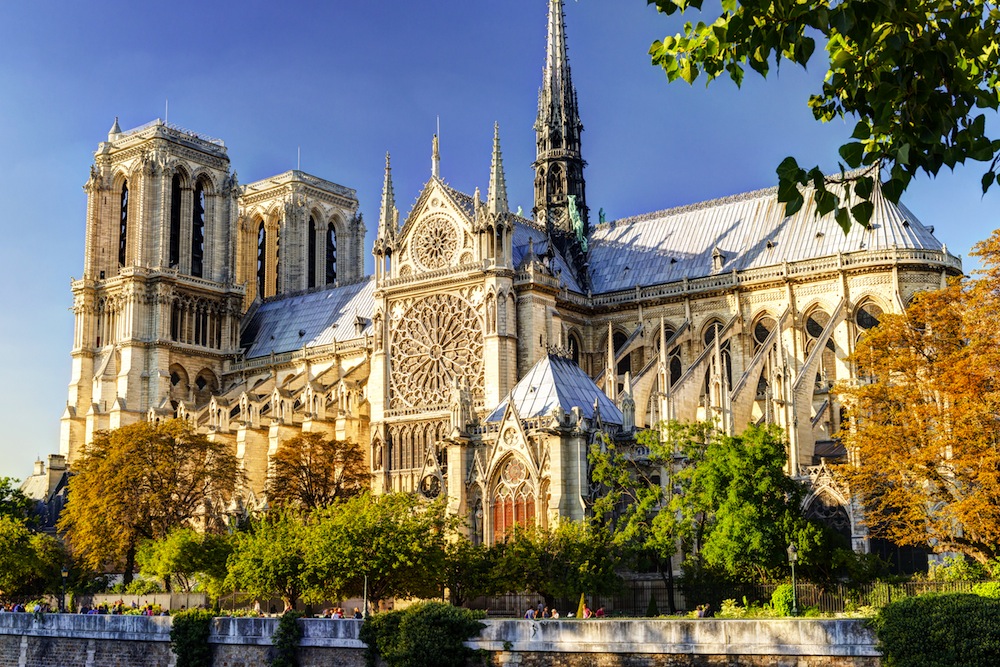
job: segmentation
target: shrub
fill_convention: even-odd
[[[195,609],[189,609],[173,615],[170,635],[172,651],[177,655],[176,667],[212,667],[212,651],[208,641],[211,623],[213,617],[210,611]]]
[[[876,632],[886,667],[951,667],[958,664],[967,667],[990,667],[1000,664],[1000,601],[969,594],[932,594],[900,599],[884,607],[871,623]]]
[[[388,612],[368,617],[361,629],[360,639],[367,644],[366,663],[369,667],[375,667],[380,657],[388,667],[449,667],[462,664],[476,653],[464,645],[464,641],[476,635],[485,626],[478,620],[484,616],[480,613],[438,602],[422,602],[401,611]]]
[[[303,613],[291,610],[284,613],[279,620],[278,626],[272,638],[274,656],[269,663],[270,667],[297,667],[296,651],[302,636],[302,629],[298,623],[298,619],[303,617]]]
[[[776,616],[789,616],[793,613],[794,594],[793,589],[791,584],[781,584],[774,589],[771,598],[771,607]]]
[[[987,598],[1000,599],[1000,582],[994,581],[990,581],[988,582],[981,582],[974,585],[971,591],[975,594]]]
[[[646,612],[646,617],[658,617],[660,613],[655,597],[651,592],[650,597]]]

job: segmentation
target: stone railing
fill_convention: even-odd
[[[631,656],[649,665],[715,665],[721,657],[745,656],[738,661],[748,665],[781,664],[870,667],[879,665],[874,636],[861,619],[783,619],[747,620],[683,619],[605,619],[597,620],[486,620],[482,633],[466,644],[521,664],[554,665],[626,664]],[[0,613],[0,647],[7,656],[23,656],[22,661],[11,664],[49,665],[51,661],[29,660],[29,656],[60,655],[61,664],[82,664],[88,653],[103,657],[99,664],[141,664],[128,661],[144,655],[144,664],[175,664],[169,649],[170,617],[49,614],[37,620],[30,614]],[[305,619],[301,621],[300,662],[304,667],[323,664],[363,666],[363,643],[359,640],[360,620]],[[241,665],[264,665],[278,618],[216,618],[212,624],[209,644],[213,644],[216,665],[238,658]],[[110,660],[117,655],[125,663]],[[675,662],[682,655],[684,663]]]

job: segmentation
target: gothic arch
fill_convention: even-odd
[[[493,543],[503,541],[508,533],[517,525],[527,526],[537,523],[538,484],[532,473],[532,465],[516,454],[510,453],[499,461],[490,480],[488,502],[487,506]]]
[[[174,400],[183,400],[187,398],[190,390],[189,374],[183,366],[175,363],[170,366],[168,371],[170,384],[170,397]]]
[[[191,174],[190,182],[194,187],[200,181],[206,184],[205,191],[205,195],[213,195],[217,193],[219,188],[213,173],[205,167],[196,167]]]
[[[195,405],[200,406],[211,400],[214,395],[219,391],[219,382],[215,373],[210,368],[203,368],[197,375],[194,382]]]

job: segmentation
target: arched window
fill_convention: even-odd
[[[258,296],[263,299],[265,295],[266,267],[266,232],[263,220],[258,224],[257,245],[257,278]]]
[[[879,325],[883,311],[881,307],[871,301],[867,301],[857,308],[855,315],[855,321],[859,329],[867,331]]]
[[[280,278],[280,244],[281,240],[280,233],[280,222],[274,229],[274,250],[274,285],[273,294],[279,294]]]
[[[308,221],[307,234],[308,238],[307,279],[307,287],[312,288],[316,286],[316,261],[317,243],[316,241],[317,231],[315,227],[315,219],[311,214]]]
[[[732,388],[732,374],[731,351],[730,340],[720,341],[720,358],[722,365],[722,376],[727,387]],[[716,337],[721,334],[723,326],[722,321],[716,320],[708,325],[704,331],[703,337],[706,347],[713,345]],[[708,373],[706,373],[706,393],[708,388]]]
[[[570,357],[571,357],[575,364],[580,365],[580,353],[581,345],[578,337],[575,333],[571,333],[568,337],[568,345]]]
[[[175,174],[172,179],[171,190],[168,265],[173,268],[178,266],[180,261],[180,238],[182,193],[181,186],[181,179],[179,174]]]
[[[834,343],[831,336],[826,342],[817,371],[815,381],[817,391],[826,391],[836,379],[836,355]],[[806,355],[811,354],[823,332],[830,321],[830,315],[818,308],[810,312],[806,319],[805,327],[806,331]]]
[[[502,467],[500,477],[495,487],[492,499],[493,517],[493,532],[494,542],[501,542],[516,525],[526,526],[535,524],[535,504],[534,493],[524,463],[512,456]]]
[[[336,231],[333,222],[330,222],[327,227],[326,242],[325,266],[326,274],[326,284],[333,284],[336,280]]]
[[[195,187],[193,201],[191,251],[191,275],[200,278],[203,274],[205,218],[206,202],[203,181],[199,180]]]
[[[118,260],[120,268],[125,266],[127,245],[128,225],[128,214],[129,192],[127,180],[122,183],[120,202],[120,214],[119,247]]]
[[[776,321],[770,315],[765,315],[759,318],[753,329],[753,349],[755,354],[763,346],[767,339],[777,326]]]

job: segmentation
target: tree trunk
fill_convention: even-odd
[[[125,564],[123,576],[123,583],[126,587],[133,581],[134,575],[136,552],[136,547],[133,543],[128,549],[125,556]]]

